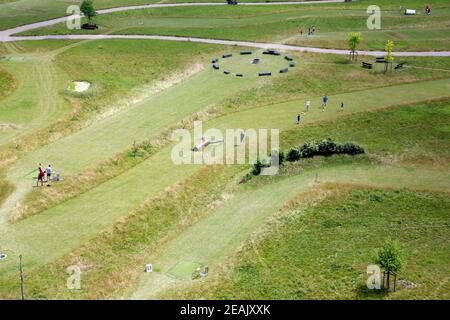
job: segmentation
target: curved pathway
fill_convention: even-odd
[[[62,17],[41,22],[25,25],[2,31],[0,31],[0,42],[24,41],[29,40],[86,40],[109,39],[133,39],[154,40],[177,41],[205,43],[258,48],[267,48],[280,50],[309,52],[329,54],[348,55],[348,50],[318,48],[312,47],[305,47],[272,43],[268,43],[241,41],[185,37],[150,35],[59,35],[35,36],[12,36],[15,34],[64,22],[66,21],[67,17]],[[105,14],[122,11],[143,9],[150,8],[190,6],[219,6],[228,5],[225,3],[209,3],[187,3],[155,4],[121,7],[99,10],[96,12],[99,14]],[[317,3],[332,3],[345,2],[342,0],[325,0],[323,1],[278,2],[248,3],[240,3],[241,6],[266,5],[293,5]],[[450,51],[430,51],[426,52],[395,52],[394,56],[440,57],[450,57]],[[379,56],[385,54],[385,52],[379,51],[357,51],[361,55]]]

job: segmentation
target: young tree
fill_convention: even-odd
[[[393,50],[394,48],[394,42],[390,40],[388,40],[385,46],[386,55],[385,59],[386,63],[385,68],[385,72],[387,71],[388,65],[389,64],[392,71],[392,64],[394,60]]]
[[[351,61],[355,61],[356,60],[356,56],[355,54],[358,46],[361,41],[361,34],[357,32],[352,32],[348,34],[348,38],[347,40],[350,51],[351,51],[350,58]]]
[[[402,260],[402,253],[401,249],[399,245],[396,241],[390,240],[386,240],[382,248],[378,252],[378,254],[376,263],[380,265],[384,270],[387,274],[387,291],[390,287],[390,276],[392,272],[398,272],[401,268],[403,263]]]
[[[93,2],[92,0],[84,0],[82,4],[81,5],[80,10],[84,15],[84,16],[88,18],[90,24],[92,18],[96,16],[97,14],[94,7]]]

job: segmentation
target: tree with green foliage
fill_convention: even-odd
[[[390,40],[388,40],[385,46],[386,55],[385,60],[386,61],[385,68],[385,72],[386,72],[388,68],[388,64],[390,65],[391,71],[392,69],[392,64],[394,60],[393,50],[394,48],[394,42]]]
[[[390,288],[390,275],[393,273],[397,273],[401,268],[403,263],[402,258],[402,252],[399,244],[396,241],[388,239],[390,240],[386,240],[382,248],[378,252],[377,260],[376,263],[380,265],[384,270],[387,274],[387,290],[391,289]]]
[[[90,24],[92,18],[96,16],[97,14],[97,13],[94,7],[93,2],[92,0],[84,0],[81,5],[80,7],[80,11],[84,14],[84,16],[88,18]]]
[[[352,32],[348,34],[348,38],[347,40],[349,48],[351,52],[350,55],[350,59],[351,61],[355,61],[356,59],[356,51],[358,46],[362,39],[361,38],[361,34],[358,32]]]

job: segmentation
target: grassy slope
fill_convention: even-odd
[[[149,194],[158,192],[181,178],[193,173],[195,169],[191,166],[175,166],[169,161],[170,148],[166,148],[162,151],[128,172],[78,197],[64,203],[36,216],[21,222],[14,226],[15,230],[6,234],[7,244],[14,247],[20,244],[24,252],[35,253],[34,246],[53,248],[52,255],[56,256],[87,239],[110,223],[131,210],[146,198]],[[346,95],[349,102],[347,112],[354,112],[393,105],[417,101],[447,94],[449,84],[445,81],[419,83],[420,85],[408,85],[378,89]],[[271,109],[270,117],[265,115],[267,107],[261,108],[260,117],[255,118],[254,113],[247,111],[211,121],[210,126],[221,128],[227,125],[231,127],[266,127],[270,124],[284,128],[292,127],[288,111],[296,104],[281,104]],[[56,250],[54,242],[49,242],[45,231],[39,231],[39,236],[33,232],[38,224],[45,224],[47,232],[56,232],[47,226],[56,225],[61,233]],[[334,118],[340,114],[336,111],[331,111],[326,113],[316,110],[311,115],[311,120],[320,120]],[[381,105],[375,100],[365,98],[372,96],[376,97],[389,94],[390,100],[384,101],[387,105]],[[52,258],[51,254],[45,257],[31,256],[38,261],[45,261]],[[146,181],[151,180],[152,184],[140,184],[132,181]],[[77,228],[69,228],[74,218],[77,222]],[[96,223],[91,222],[93,212],[96,216]],[[407,97],[411,90],[416,91],[414,96]],[[372,102],[360,105],[360,99]],[[25,246],[26,240],[31,238],[35,240]],[[70,148],[61,155],[70,155]],[[47,154],[48,159],[51,153],[50,148]],[[78,162],[74,161],[74,169]],[[79,157],[78,163],[83,164]],[[116,132],[123,126],[118,126]]]
[[[4,68],[14,76],[17,81],[16,90],[6,98],[1,100],[0,106],[1,122],[6,123],[11,123],[18,126],[18,129],[12,130],[5,130],[0,133],[0,145],[19,136],[49,125],[51,123],[60,119],[69,113],[70,107],[68,103],[58,94],[58,90],[62,90],[68,76],[51,62],[51,57],[47,56],[25,56],[14,54],[7,59],[1,62],[2,68]]]
[[[306,46],[338,48],[347,49],[346,38],[349,31],[361,31],[363,39],[360,49],[383,50],[387,38],[396,42],[396,50],[402,51],[409,50],[445,50],[449,47],[450,33],[446,27],[450,13],[450,7],[443,0],[435,4],[433,13],[430,17],[422,14],[412,17],[406,17],[398,10],[389,10],[385,3],[381,5],[382,11],[382,29],[375,31],[367,30],[366,22],[367,18],[366,8],[359,3],[286,6],[235,7],[231,6],[215,7],[161,8],[121,12],[97,17],[96,21],[101,27],[93,33],[144,34],[172,35],[241,40],[286,42]],[[28,31],[24,35],[43,35],[52,34],[87,33],[83,30],[71,31],[62,24],[40,29]],[[304,33],[312,25],[316,26],[317,34],[313,36],[299,35],[299,29],[303,27]],[[401,4],[407,7],[418,7],[410,1]]]
[[[301,98],[305,99],[306,93],[321,94],[326,87],[328,95],[336,92],[352,90],[359,90],[370,87],[413,81],[414,80],[436,78],[447,76],[448,72],[437,70],[426,70],[411,68],[393,74],[388,77],[375,72],[369,73],[362,70],[357,66],[347,64],[341,57],[317,55],[307,55],[295,58],[302,62],[286,76],[267,79],[253,88],[232,96],[223,103],[215,104],[218,108],[220,113],[224,114],[257,106],[270,104],[275,102]],[[418,59],[408,59],[408,65],[421,67],[426,61],[430,61],[426,65],[440,69],[447,68],[447,60],[435,58],[430,60]],[[69,158],[70,153],[62,152],[58,143],[51,146],[65,159],[78,161],[77,157]],[[60,194],[65,192],[67,182],[60,188],[54,188],[58,196],[53,199],[61,199]],[[237,65],[239,70],[242,63],[241,59],[235,62],[227,61],[233,71]],[[69,193],[74,195],[79,189],[78,193],[85,192],[84,188],[73,188]],[[118,174],[124,171],[115,164],[110,168],[115,170]],[[46,152],[46,156],[55,164],[54,154]],[[76,141],[76,136],[65,140],[60,145],[64,146],[69,141]],[[70,61],[75,54],[69,54],[61,61]],[[88,146],[96,141],[90,140],[86,143],[84,139],[80,144]],[[332,78],[322,75],[322,72],[334,73]],[[32,153],[29,158],[39,158],[38,153]],[[88,182],[87,176],[76,180],[83,180],[82,183]],[[106,82],[96,72],[95,74],[101,82]],[[92,77],[85,67],[83,74]],[[78,170],[82,169],[81,162],[76,162]],[[41,197],[42,191],[35,194],[43,199],[48,199],[48,197]],[[241,86],[241,79],[235,79],[234,82]],[[103,101],[94,95],[92,101]],[[29,168],[24,168],[24,173],[30,172]],[[222,90],[223,92],[231,95],[231,91]],[[177,99],[177,106],[184,99]],[[338,115],[334,112],[325,116]],[[118,148],[110,151],[121,152]],[[104,154],[98,153],[102,158],[97,159],[103,159]],[[91,152],[83,157],[92,156]],[[97,184],[105,180],[98,179]],[[109,180],[112,176],[111,174],[107,174]],[[291,125],[291,121],[283,124]],[[130,66],[137,68],[131,62]],[[110,138],[117,139],[117,135]],[[95,185],[95,181],[88,184]],[[269,62],[265,60],[264,66]],[[38,204],[35,208],[42,207]],[[243,59],[244,63],[249,59]],[[131,143],[125,148],[131,147]],[[20,209],[26,210],[25,206]],[[147,101],[149,105],[152,100]],[[99,172],[104,171],[103,167]],[[93,177],[89,172],[88,176]],[[110,163],[118,162],[115,160]],[[34,165],[30,162],[30,166]]]
[[[329,136],[339,141],[352,141],[362,146],[370,153],[374,152],[378,155],[386,158],[399,157],[405,162],[417,165],[421,163],[434,163],[438,166],[447,166],[450,153],[450,133],[448,123],[450,123],[450,105],[448,101],[438,102],[439,103],[426,104],[355,115],[344,119],[340,118],[327,122],[306,125],[301,128],[291,129],[281,133],[281,148],[286,150],[290,147],[312,140]],[[336,128],[336,130],[330,130],[330,126]],[[395,137],[395,143],[392,143],[392,137]]]
[[[338,186],[332,186],[332,196],[306,209],[293,209],[288,216],[281,219],[276,226],[257,243],[249,243],[232,259],[237,263],[228,270],[222,269],[221,277],[215,276],[201,284],[191,286],[188,292],[179,291],[170,297],[194,299],[198,298],[215,299],[353,299],[382,298],[382,293],[368,291],[365,284],[367,278],[366,271],[367,266],[374,263],[375,252],[386,238],[392,237],[400,242],[405,252],[405,265],[399,276],[418,285],[415,289],[402,289],[388,296],[389,298],[406,299],[448,299],[448,274],[447,262],[450,257],[448,242],[449,237],[448,212],[450,205],[448,194],[361,188],[357,186]]]
[[[182,230],[193,224],[206,214],[205,205],[221,200],[221,196],[234,176],[240,169],[236,166],[227,168],[217,167],[207,167],[202,169],[194,176],[166,190],[162,195],[148,200],[117,225],[105,232],[100,234],[80,248],[50,264],[36,270],[27,276],[27,286],[30,298],[84,298],[95,299],[113,296],[120,293],[139,277],[141,270],[128,268],[129,264],[138,265],[143,263],[142,250],[155,250],[168,240],[174,237]],[[83,290],[76,292],[67,292],[64,287],[66,277],[65,268],[67,264],[77,264],[83,267]],[[13,292],[16,283],[7,281],[2,277],[2,284],[11,287],[1,293]],[[118,256],[127,258],[118,260]]]
[[[200,241],[195,245],[199,247],[198,251],[193,249],[187,251],[198,256],[194,257],[185,257],[183,258],[179,255],[187,252],[183,248],[183,243],[188,243],[193,247],[196,240],[192,239],[188,240],[177,240],[173,247],[165,257],[171,257],[169,253],[175,250],[174,257],[179,260],[188,259],[194,259],[206,263],[213,261],[218,257],[216,252],[221,252],[222,248],[211,247],[211,251],[206,251],[200,248],[203,244],[203,239],[210,237],[204,234],[205,230],[210,230],[213,225],[221,226],[221,230],[225,227],[223,222],[214,223],[210,221],[220,220],[226,217],[230,224],[230,234],[225,234],[223,229],[221,238],[235,239],[226,245],[227,247],[223,254],[234,250],[235,244],[239,242],[235,236],[240,233],[239,239],[245,239],[245,235],[251,233],[254,229],[256,223],[263,223],[266,216],[270,214],[287,199],[289,198],[289,195],[293,196],[292,192],[297,192],[314,180],[316,170],[308,172],[307,176],[304,175],[298,176],[290,181],[286,187],[291,192],[286,192],[285,187],[279,187],[284,185],[284,182],[274,184],[257,193],[254,193],[254,188],[246,188],[234,194],[239,195],[237,199],[233,199],[233,203],[227,204],[227,208],[223,208],[212,217],[208,220],[203,222],[187,233],[193,235],[198,234],[202,236],[194,238]],[[330,161],[322,167],[329,168],[321,171],[319,180],[344,181],[351,180],[355,182],[366,182],[368,181],[382,183],[395,184],[398,186],[407,186],[416,184],[419,187],[423,188],[436,186],[436,188],[444,187],[446,184],[447,177],[438,172],[428,171],[423,172],[414,170],[402,170],[398,168],[386,168],[380,169],[372,168],[363,164],[360,166],[348,167],[349,171],[346,171],[345,167],[341,171]],[[30,229],[31,226],[39,225],[38,221],[41,221],[48,226],[55,223],[62,228],[64,223],[72,224],[71,220],[64,222],[71,216],[77,214],[77,220],[80,224],[80,213],[70,213],[65,217],[57,214],[61,219],[54,217],[57,211],[51,210],[52,211],[42,217],[36,216],[25,221],[18,225],[18,230],[22,229],[30,237],[34,239],[34,243],[42,249],[46,246],[45,236],[44,234],[41,242],[36,234],[30,234],[34,228]],[[435,136],[431,134],[427,135],[421,135],[417,138],[412,131],[408,131],[411,138],[416,138],[416,142],[420,145],[426,145],[434,141]],[[248,205],[255,205],[261,201],[252,201],[253,197],[260,199],[272,199],[266,204],[268,208],[262,211],[254,208],[249,211]],[[329,128],[335,128],[335,122],[329,122],[328,124],[320,125],[318,130],[321,132],[316,134],[321,137],[331,129]],[[386,127],[380,126],[381,137],[390,136],[392,123],[387,122]],[[98,241],[94,240],[86,247],[92,249],[94,245],[99,250],[108,252],[110,244],[109,240],[105,242],[109,245],[99,248],[97,246]],[[384,150],[379,144],[375,143],[371,149],[370,147],[370,152],[375,153],[384,154]],[[57,269],[51,272],[58,273],[61,278],[61,265],[69,263],[65,257],[63,260],[56,263]],[[422,122],[419,117],[415,117],[415,124],[429,127],[433,125],[431,122]],[[116,206],[119,200],[115,200],[116,196],[111,196],[111,191],[108,191],[109,198],[109,202],[113,199],[111,206]],[[22,239],[18,243],[24,243],[20,232],[16,232],[10,235],[17,239]],[[171,267],[175,263],[173,259],[168,262],[164,262],[165,270]],[[148,293],[148,283],[143,285],[143,291],[139,294],[144,295]],[[127,191],[137,196],[136,191],[130,189],[133,185],[128,184]],[[250,219],[244,222],[239,212],[245,212],[246,219]],[[77,204],[73,209],[80,208],[80,202],[74,200],[73,204]],[[86,202],[96,205],[99,201],[92,199]],[[103,211],[107,207],[106,203],[102,201],[100,203]],[[346,137],[345,132],[350,132],[353,130],[349,129],[341,134],[342,140]],[[271,195],[269,197],[260,196],[260,192],[265,192]],[[238,223],[229,216],[232,212],[234,215],[235,219],[241,219]],[[105,270],[103,276],[110,275],[112,271]],[[102,190],[98,189],[95,193],[100,194],[104,193],[106,189]],[[365,117],[369,118],[372,116],[376,117],[379,115],[370,113]],[[64,236],[65,240],[63,242],[66,247],[68,245],[67,236]],[[248,212],[259,213],[253,217],[248,215]],[[436,108],[437,110],[445,113],[446,108]],[[357,121],[348,121],[357,128]],[[66,205],[64,210],[61,208],[60,212],[67,212],[68,208]],[[131,171],[128,175],[134,180],[134,175]],[[29,259],[33,258],[30,251],[27,255]],[[62,233],[58,238],[60,243],[63,238]],[[93,295],[93,292],[85,292],[82,294]],[[226,241],[220,241],[217,243],[223,243],[219,246],[225,245]],[[106,214],[110,220],[112,212]],[[88,258],[95,260],[103,256]],[[256,184],[255,187],[264,187],[264,185]],[[85,261],[87,264],[94,263],[90,259],[89,262]],[[44,280],[38,278],[37,284]],[[145,179],[141,172],[138,176]],[[120,237],[113,241],[122,241]],[[49,244],[55,250],[55,244]],[[289,174],[293,170],[289,169],[286,174]],[[394,110],[389,112],[395,113],[400,111]],[[122,184],[119,180],[115,186]],[[208,228],[202,228],[205,224],[209,226]],[[398,152],[406,150],[404,149],[397,149]],[[415,107],[420,111],[422,107]],[[79,229],[76,235],[80,236]],[[42,229],[38,232],[42,235]],[[401,110],[408,110],[408,108],[400,109]],[[146,168],[143,172],[149,171]],[[274,196],[279,195],[280,199]],[[156,167],[161,167],[158,163]],[[81,227],[84,229],[88,225]],[[218,258],[223,258],[220,254]],[[107,218],[104,215],[102,219]],[[160,258],[158,256],[152,259]],[[127,272],[136,272],[128,270]],[[117,192],[121,192],[120,188]],[[96,212],[95,208],[92,212]],[[402,148],[400,143],[399,148]],[[69,258],[73,261],[74,258]],[[356,118],[361,117],[357,115]],[[55,230],[51,232],[54,234]],[[51,259],[52,257],[45,257]],[[208,254],[205,256],[201,255]]]
[[[74,42],[70,41],[45,41],[35,42],[8,43],[8,47],[14,52],[10,57],[21,57],[22,60],[5,61],[4,65],[15,75],[20,76],[18,88],[14,94],[0,104],[0,110],[4,110],[1,117],[22,126],[22,130],[11,130],[3,132],[0,139],[4,144],[0,149],[0,162],[20,157],[25,153],[57,140],[86,126],[103,114],[122,108],[128,108],[140,101],[144,102],[153,96],[161,84],[170,85],[174,79],[182,78],[184,70],[189,69],[198,62],[204,60],[203,55],[215,50],[216,46],[201,45],[185,43],[169,44],[158,42],[146,42],[132,41],[123,46],[123,41]],[[83,94],[73,94],[65,90],[71,80],[87,80],[92,82],[92,88]],[[34,72],[27,78],[26,73],[31,66],[43,71],[40,73]],[[68,114],[67,99],[73,107],[72,114]],[[48,109],[55,110],[55,106],[59,116],[45,111]],[[53,96],[47,100],[39,92]],[[23,135],[26,130],[33,131],[33,134]],[[38,80],[39,73],[48,77]],[[25,110],[23,106],[30,107]],[[95,58],[91,55],[95,52]]]

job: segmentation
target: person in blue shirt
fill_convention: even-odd
[[[327,106],[328,99],[327,95],[324,95],[323,98],[323,105],[322,103],[323,111],[327,110],[326,109],[326,105]]]

